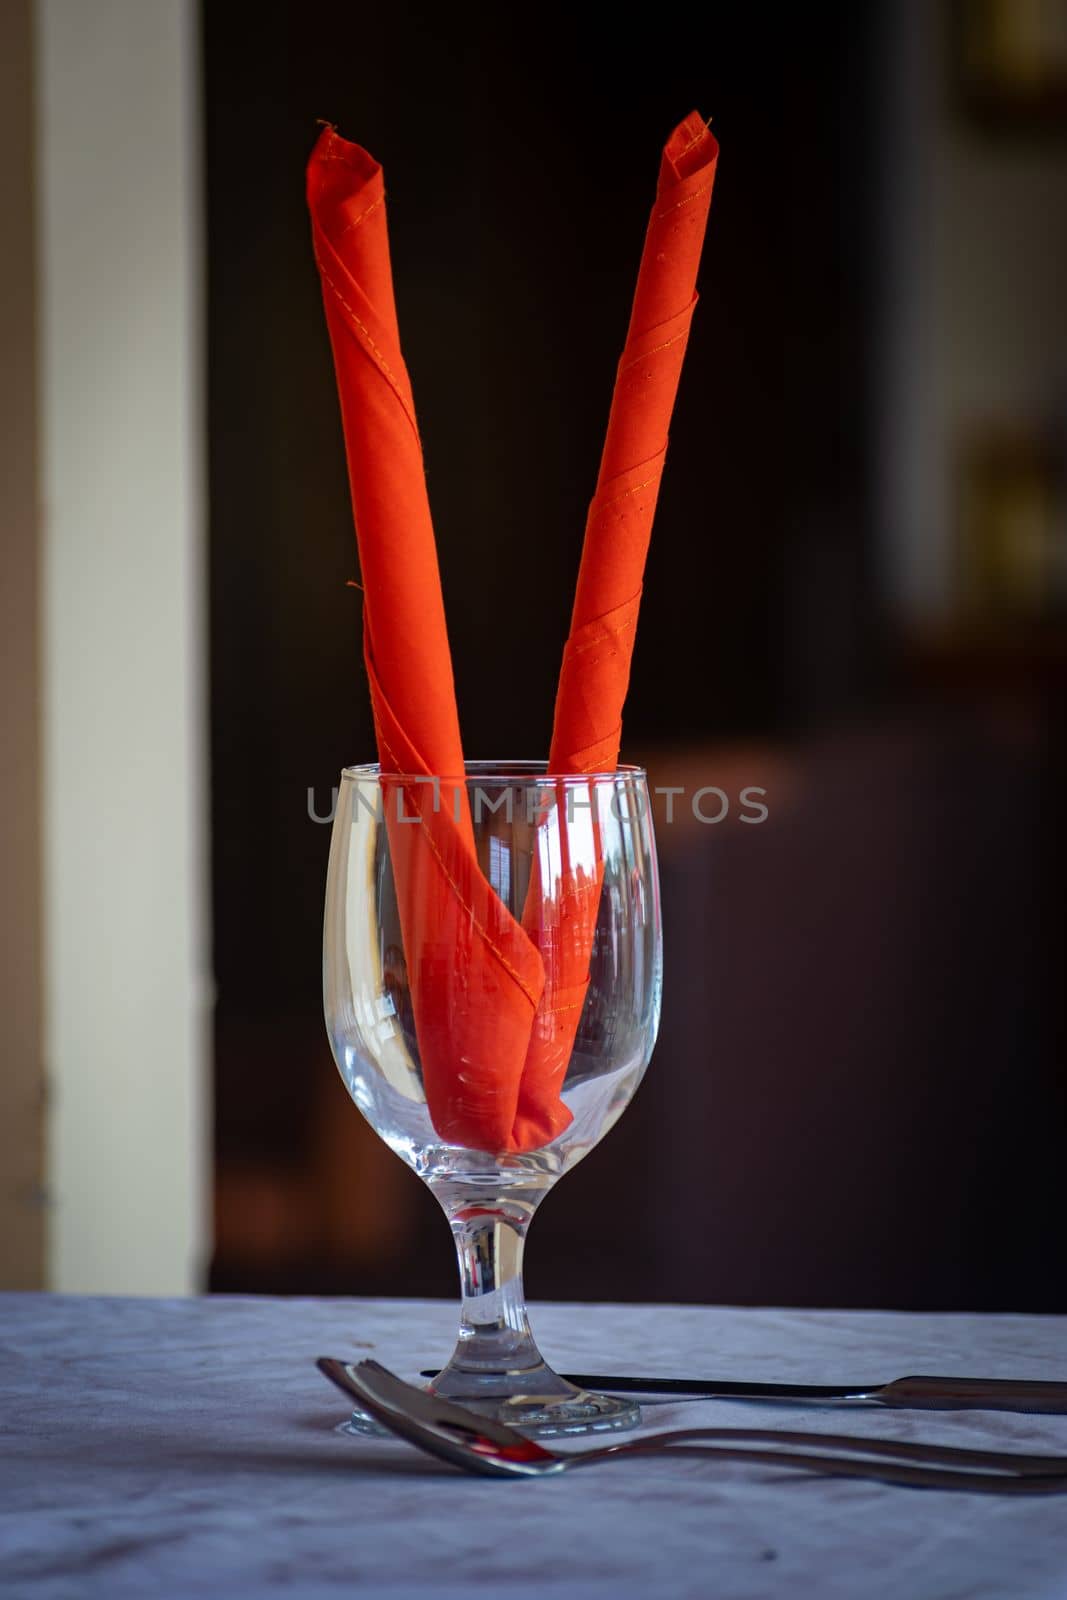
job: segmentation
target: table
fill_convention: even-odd
[[[0,1593],[8,1600],[153,1600],[157,1597],[284,1596],[321,1600],[351,1595],[580,1600],[698,1596],[728,1600],[788,1596],[803,1600],[1021,1600],[1067,1596],[1067,1500],[994,1500],[790,1475],[738,1464],[638,1459],[548,1481],[524,1483],[466,1478],[394,1441],[356,1440],[333,1431],[345,1404],[312,1366],[314,1356],[373,1354],[408,1377],[450,1350],[456,1308],[444,1302],[223,1298],[160,1300],[0,1294]],[[684,1307],[556,1305],[535,1308],[535,1326],[546,1355],[559,1366],[825,1381],[884,1379],[921,1371],[1067,1377],[1067,1320],[1019,1315],[937,1315]],[[1067,1452],[1067,1418],[981,1413],[926,1415],[871,1409],[847,1413],[848,1431]],[[798,1425],[794,1408],[678,1401],[648,1409],[649,1426],[698,1422]],[[805,1425],[833,1431],[845,1414],[826,1408],[804,1412]]]

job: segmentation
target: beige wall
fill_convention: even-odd
[[[207,1032],[211,1001],[207,916],[204,649],[202,273],[198,7],[195,0],[4,0],[0,5],[0,185],[5,233],[0,258],[0,797],[0,1288],[49,1287],[73,1291],[185,1292],[201,1286],[208,1250]]]
[[[6,0],[0,7],[0,193],[3,197],[5,241],[0,254],[0,349],[3,353],[3,378],[0,384],[0,531],[3,579],[0,583],[0,702],[3,708],[0,747],[0,1187],[0,1289],[41,1287],[44,1262],[44,1231],[42,1158],[41,861],[39,747],[39,576],[36,465],[35,284],[32,161],[33,121],[30,0]]]
[[[43,537],[45,1030],[48,1089],[49,1284],[71,1292],[183,1293],[201,1286],[208,1249],[207,1025],[209,1017],[203,613],[204,573],[201,182],[198,5],[189,0],[35,0],[35,40]]]

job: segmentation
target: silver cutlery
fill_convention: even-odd
[[[1067,1457],[969,1449],[911,1442],[784,1430],[717,1428],[670,1430],[575,1453],[553,1452],[513,1428],[404,1382],[374,1360],[351,1364],[323,1356],[316,1364],[327,1378],[390,1431],[424,1451],[475,1474],[502,1477],[542,1476],[631,1455],[673,1453],[706,1456],[833,1476],[850,1476],[905,1486],[1008,1495],[1035,1495],[1067,1492]]]
[[[977,1409],[1032,1413],[1067,1414],[1067,1382],[917,1375],[873,1385],[835,1385],[702,1379],[640,1377],[604,1374],[564,1374],[565,1380],[580,1388],[612,1394],[664,1395],[679,1398],[709,1398],[796,1401],[814,1403],[865,1402],[893,1408],[948,1410]],[[432,1380],[437,1374],[437,1369],[425,1369],[421,1375]]]

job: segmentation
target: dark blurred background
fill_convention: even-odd
[[[766,788],[767,822],[662,827],[666,991],[660,1044],[636,1103],[614,1132],[546,1202],[533,1235],[528,1288],[540,1297],[1067,1310],[1064,1239],[1064,689],[1067,630],[1067,21],[1054,4],[889,2],[782,9],[706,3],[635,23],[569,9],[212,0],[203,6],[208,242],[213,907],[215,960],[216,1244],[209,1282],[215,1290],[451,1294],[455,1267],[435,1202],[360,1120],[331,1063],[321,1016],[319,935],[329,831],[320,821],[341,766],[374,756],[339,412],[303,196],[303,165],[324,117],[384,163],[401,333],[419,407],[468,756],[544,755],[582,535],[662,143],[690,108],[710,116],[722,150],[694,323],[649,564],[622,753],[649,766],[652,783]]]

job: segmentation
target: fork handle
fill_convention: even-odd
[[[1004,1380],[920,1375],[904,1377],[885,1385],[872,1396],[885,1406],[921,1409],[978,1409],[1037,1412],[1067,1414],[1067,1383],[1032,1380]]]
[[[568,1467],[639,1454],[687,1455],[732,1460],[831,1477],[848,1477],[915,1488],[1010,1496],[1041,1496],[1067,1493],[1067,1476],[962,1470],[910,1464],[895,1460],[859,1459],[801,1451],[708,1444],[654,1444],[650,1441],[635,1441],[602,1450],[569,1454],[565,1459]]]
[[[674,1429],[599,1448],[591,1454],[610,1454],[646,1446],[653,1451],[676,1446],[753,1444],[782,1446],[886,1458],[944,1467],[957,1467],[970,1470],[985,1469],[1017,1476],[1058,1477],[1067,1483],[1067,1455],[1039,1454],[942,1445],[933,1443],[810,1431],[734,1427]]]

